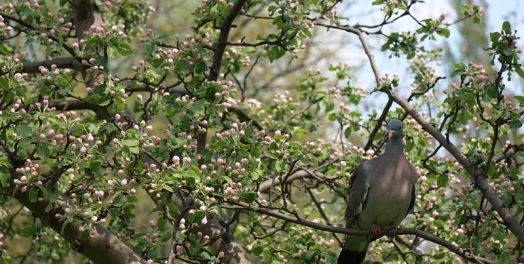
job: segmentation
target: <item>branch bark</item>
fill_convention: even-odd
[[[78,39],[82,39],[86,36],[84,32],[88,30],[95,20],[94,13],[94,6],[91,0],[73,0],[71,3],[74,16],[74,23],[76,30],[76,34]]]
[[[80,238],[81,233],[79,225],[72,223],[65,223],[54,217],[56,213],[62,213],[63,209],[59,207],[55,207],[49,211],[45,209],[51,205],[47,199],[39,199],[35,202],[31,203],[29,197],[29,192],[16,191],[12,196],[31,211],[34,216],[41,220],[44,224],[52,229],[63,237],[71,244],[73,249],[82,254],[95,263],[113,263],[117,264],[138,263],[146,263],[146,260],[100,224],[94,224],[89,237],[85,239]],[[17,176],[12,170],[11,177]],[[12,190],[5,190],[9,193],[12,193]]]
[[[23,68],[19,71],[17,72],[28,73],[36,73],[40,72],[39,69],[40,66],[43,66],[47,68],[51,68],[52,65],[56,65],[57,68],[71,68],[80,71],[84,70],[83,69],[83,65],[76,59],[78,58],[68,57],[64,57],[62,58],[50,59],[50,60],[35,62],[27,62],[23,63]]]
[[[229,34],[232,27],[233,22],[239,14],[242,7],[247,0],[237,0],[229,11],[229,13],[223,21],[220,31],[220,33],[216,43],[214,46],[214,53],[209,75],[208,78],[209,81],[217,81],[220,75],[220,71],[222,60],[227,44]],[[201,154],[205,150],[207,142],[207,131],[205,132],[198,132],[197,137],[197,154]]]

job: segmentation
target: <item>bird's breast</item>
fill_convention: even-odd
[[[378,175],[371,179],[366,205],[359,218],[359,223],[375,224],[384,228],[399,225],[407,213],[411,200],[413,183],[410,177],[410,171],[400,164],[394,164],[383,168],[376,167],[373,175]],[[363,228],[368,228],[368,226],[360,226]]]

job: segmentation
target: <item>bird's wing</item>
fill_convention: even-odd
[[[408,209],[406,213],[406,215],[413,210],[415,203],[417,193],[419,188],[417,180],[418,180],[418,176],[416,170],[408,160],[406,158],[407,163],[410,168],[409,170],[410,174],[406,178],[413,182],[411,197],[410,203]]]
[[[350,181],[349,193],[348,198],[348,204],[346,212],[346,225],[349,226],[353,219],[361,213],[364,206],[366,202],[369,189],[370,188],[368,176],[365,167],[365,161],[357,168]]]
[[[417,189],[418,191],[418,184],[414,184],[412,188],[412,191],[410,204],[406,213],[406,215],[413,210],[415,204]]]

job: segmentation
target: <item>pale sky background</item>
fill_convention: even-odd
[[[502,23],[507,20],[512,24],[512,28],[517,30],[517,35],[521,37],[517,44],[522,51],[524,44],[524,3],[518,0],[488,0],[483,19],[487,19],[489,32],[500,31]],[[340,34],[340,38],[344,38],[348,48],[340,51],[340,60],[358,68],[354,73],[356,82],[367,90],[371,89],[376,85],[368,62],[356,37],[352,34],[330,31],[330,36],[326,40],[326,45],[332,45],[337,41],[333,41],[334,34]],[[382,74],[396,74],[400,76],[402,90],[398,92],[406,96],[410,93],[409,84],[413,81],[407,69],[408,65],[405,56],[388,58],[388,54],[382,53],[379,48],[385,40],[383,37],[367,36],[368,42],[373,49],[373,53]],[[357,1],[346,10],[343,10],[345,16],[350,18],[347,24],[375,24],[382,19],[381,12],[377,12],[378,8],[370,5],[368,1]],[[435,18],[443,14],[447,15],[446,21],[451,22],[456,20],[451,4],[447,1],[430,0],[414,6],[413,13],[418,20],[429,18]],[[460,37],[456,26],[451,26],[449,39],[440,38],[432,43],[428,42],[428,47],[433,46],[443,47],[443,42],[448,42],[451,48],[457,47],[457,41]],[[406,16],[395,23],[394,27],[384,28],[384,32],[414,30],[417,26],[412,19]],[[381,110],[386,100],[386,96],[374,94],[364,100],[369,107]],[[513,80],[507,87],[507,93],[523,95],[523,81],[515,73]],[[446,89],[449,83],[447,79],[439,82],[440,89]],[[445,67],[438,67],[436,74],[446,75]],[[524,62],[524,54],[521,54],[521,63]]]

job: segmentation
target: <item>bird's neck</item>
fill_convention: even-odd
[[[404,145],[401,137],[392,137],[394,138],[390,138],[386,144],[385,148],[385,152],[404,152]]]

